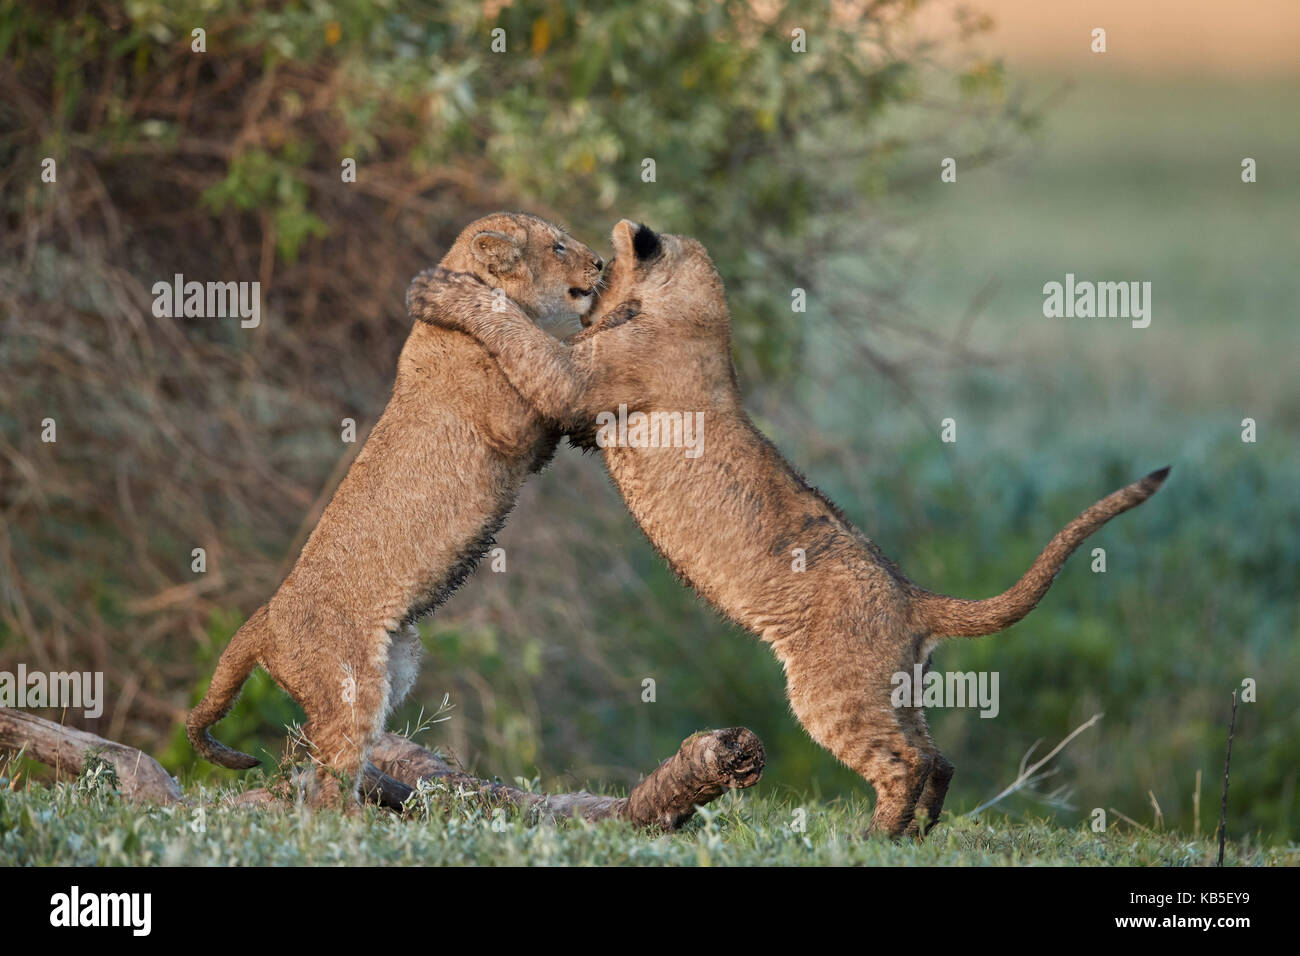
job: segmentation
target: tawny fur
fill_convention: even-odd
[[[421,647],[414,621],[447,598],[491,545],[527,475],[543,466],[554,452],[559,433],[520,398],[479,344],[463,334],[416,322],[400,355],[393,395],[278,592],[243,625],[221,657],[206,696],[187,718],[188,737],[203,757],[227,767],[249,768],[258,762],[213,740],[208,728],[228,713],[253,666],[261,664],[303,709],[308,720],[304,730],[318,768],[317,804],[347,803],[355,794],[363,763],[389,712],[409,691],[416,678]],[[464,230],[440,264],[473,276],[492,303],[507,295],[512,312],[549,337],[536,323],[579,330],[579,319],[591,306],[602,263],[591,250],[550,223],[529,215],[506,213],[479,219]],[[352,793],[340,793],[338,780],[348,778]]]
[[[784,666],[792,709],[812,738],[865,778],[878,794],[871,829],[895,836],[916,828],[918,814],[931,823],[938,818],[954,769],[931,740],[922,710],[891,705],[892,675],[927,664],[937,637],[992,634],[1019,621],[1039,602],[1070,553],[1105,521],[1141,503],[1159,488],[1166,468],[1093,504],[1055,537],[1017,584],[999,597],[972,602],[929,592],[912,582],[826,498],[807,483],[750,421],[743,407],[730,355],[729,318],[722,283],[703,246],[688,237],[662,236],[624,220],[613,231],[614,257],[590,327],[565,345],[538,333],[521,313],[493,313],[477,283],[450,274],[423,278],[417,317],[467,332],[482,342],[517,391],[582,445],[594,442],[596,416],[625,404],[629,412],[704,412],[702,455],[692,459],[677,447],[603,447],[605,465],[637,522],[678,575],[724,613],[768,642]],[[795,571],[792,553],[798,547],[806,554],[806,571]]]

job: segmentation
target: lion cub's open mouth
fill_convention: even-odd
[[[584,289],[576,287],[569,287],[568,294],[581,321],[585,324],[586,317],[590,314],[595,300],[596,290],[594,286]]]

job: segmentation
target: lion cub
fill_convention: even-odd
[[[221,657],[209,689],[187,720],[188,739],[208,761],[242,770],[259,762],[216,741],[207,729],[227,714],[252,668],[260,664],[304,709],[320,787],[315,804],[347,803],[356,791],[365,759],[389,712],[408,692],[416,679],[421,647],[414,621],[443,602],[470,572],[504,522],[525,477],[551,459],[559,433],[519,396],[479,344],[463,334],[416,322],[401,352],[392,397],[277,593],[240,628]],[[592,305],[603,262],[595,253],[554,225],[531,215],[502,213],[475,221],[460,234],[440,265],[470,275],[498,309],[505,306],[544,336],[537,323],[570,323],[573,332]],[[339,777],[350,778],[352,794],[340,795]]]
[[[1165,468],[1102,499],[1064,527],[1009,591],[988,600],[964,600],[933,593],[915,584],[794,469],[752,423],[743,407],[730,355],[729,318],[722,282],[701,243],[685,237],[658,234],[625,219],[613,231],[614,258],[591,326],[565,345],[537,332],[520,311],[493,312],[482,288],[457,276],[443,276],[411,303],[418,317],[469,333],[480,340],[521,395],[582,443],[600,443],[609,473],[641,528],[679,576],[728,616],[769,642],[785,670],[791,707],[812,738],[865,778],[878,793],[871,829],[895,836],[917,828],[918,809],[931,824],[939,816],[954,769],[931,740],[922,710],[891,705],[892,675],[927,664],[939,637],[991,635],[1019,621],[1041,600],[1068,556],[1105,522],[1151,497],[1169,472]],[[676,423],[703,411],[703,454],[687,455],[676,440]],[[795,571],[792,550],[805,554],[806,571]]]

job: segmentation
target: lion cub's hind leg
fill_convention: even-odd
[[[912,820],[915,809],[935,761],[923,742],[905,726],[890,700],[887,681],[873,689],[864,683],[840,684],[826,670],[804,681],[797,663],[787,668],[791,704],[796,716],[813,739],[865,779],[876,791],[876,803],[868,833],[901,837]]]
[[[895,838],[904,835],[913,823],[916,808],[934,767],[934,755],[921,747],[900,725],[891,730],[879,729],[866,743],[865,753],[856,756],[853,766],[872,786],[876,793],[876,803],[867,835],[883,834]]]
[[[922,709],[907,709],[900,712],[901,721],[908,730],[909,737],[931,756],[932,766],[916,805],[915,816],[905,831],[908,836],[924,837],[937,822],[942,811],[948,788],[954,773],[954,767],[939,751],[932,738]]]
[[[796,643],[776,649],[785,666],[791,708],[812,738],[867,781],[876,792],[876,802],[868,833],[902,837],[913,820],[915,810],[936,762],[937,750],[917,722],[920,710],[893,704],[894,674],[912,674],[918,645],[907,637],[907,622],[880,619],[874,633],[863,637],[855,633],[852,618],[810,622],[810,631],[823,636],[807,648]]]
[[[380,629],[362,642],[353,639],[318,640],[315,653],[297,655],[294,687],[285,687],[302,706],[307,718],[303,731],[310,748],[310,758],[316,769],[315,786],[306,798],[312,808],[337,808],[349,810],[359,805],[359,789],[365,759],[382,732],[390,698],[390,635]],[[408,691],[414,679],[413,668],[399,667]],[[410,661],[412,652],[408,641],[403,638],[398,657]]]
[[[915,810],[935,764],[934,756],[915,735],[909,732],[897,711],[886,701],[866,704],[855,714],[836,721],[832,732],[825,739],[817,738],[843,763],[860,774],[875,789],[876,801],[867,835],[883,834],[893,838],[902,837],[913,822]]]
[[[943,808],[949,786],[955,771],[954,765],[935,749],[932,753],[934,764],[917,806],[918,814],[924,813],[925,821],[923,830],[914,820],[914,827],[910,832],[922,837],[928,834],[938,820]]]

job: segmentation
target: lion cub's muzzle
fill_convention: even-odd
[[[576,311],[582,316],[586,316],[590,311],[596,297],[604,262],[599,256],[593,255],[590,261],[590,267],[585,276],[586,286],[572,286],[568,288],[567,293]]]

